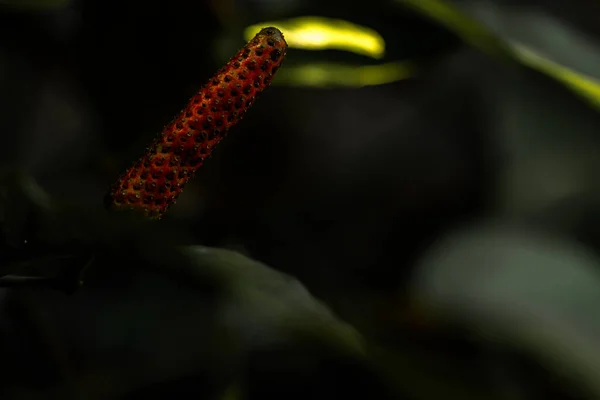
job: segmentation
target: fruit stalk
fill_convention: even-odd
[[[238,122],[252,105],[259,93],[269,86],[274,75],[284,59],[287,49],[287,44],[282,34],[277,28],[269,27],[263,29],[251,40],[192,97],[187,105],[148,147],[144,155],[125,171],[111,187],[105,198],[105,206],[111,210],[130,210],[139,211],[149,218],[160,219],[175,202],[186,184],[203,164],[216,146],[226,135],[229,129]]]

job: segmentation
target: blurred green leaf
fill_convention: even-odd
[[[194,246],[184,249],[192,258],[196,268],[220,280],[227,295],[219,313],[225,325],[239,334],[242,341],[253,346],[263,346],[279,342],[284,337],[295,337],[299,339],[308,337],[329,343],[333,346],[353,354],[362,354],[364,350],[360,335],[349,325],[336,318],[326,306],[312,296],[301,283],[291,276],[275,271],[264,265],[233,251],[199,246]]]
[[[249,41],[265,26],[277,26],[282,32],[290,48],[314,50],[333,49],[348,51],[378,59],[382,58],[385,53],[385,39],[373,29],[344,20],[327,18],[320,16],[304,16],[295,18],[276,21],[263,21],[248,27],[244,31],[245,40]]]
[[[332,63],[299,63],[290,65],[286,65],[286,69],[281,69],[277,76],[274,80],[274,84],[279,84],[288,86],[309,87],[359,87],[381,85],[399,81],[413,77],[416,73],[415,65],[407,60],[403,62],[392,62],[376,65],[355,65]]]
[[[600,75],[597,68],[600,63],[600,48],[579,32],[575,31],[537,9],[532,13],[511,11],[515,9],[509,5],[502,5],[497,2],[426,0],[396,0],[397,2],[426,15],[452,30],[466,42],[489,54],[510,58],[539,71],[561,83],[595,106],[600,108]]]
[[[485,26],[461,12],[462,11],[450,3],[442,0],[396,0],[396,2],[412,9],[427,16],[436,21],[455,33],[466,42],[486,52],[497,55],[510,56],[510,50],[502,40],[491,33]]]
[[[32,179],[15,177],[17,184],[7,186],[5,201],[0,203],[5,213],[19,213],[19,220],[28,221],[27,229],[19,232],[18,238],[32,238],[32,249],[22,253],[23,261],[44,274],[45,265],[32,255],[54,254],[57,250],[94,253],[94,262],[87,268],[83,286],[74,297],[43,290],[32,293],[17,290],[10,293],[12,303],[24,299],[27,309],[63,323],[59,328],[63,342],[54,345],[88,360],[91,366],[102,366],[101,371],[78,368],[76,382],[85,382],[88,375],[103,376],[102,382],[112,382],[112,387],[124,392],[135,392],[156,384],[156,390],[172,391],[181,376],[198,376],[212,383],[196,385],[206,391],[225,389],[215,386],[229,384],[229,378],[243,372],[245,358],[252,352],[275,346],[279,348],[296,348],[303,345],[304,352],[297,359],[285,360],[287,364],[302,363],[306,356],[318,363],[325,348],[338,358],[365,359],[362,338],[354,328],[337,317],[296,279],[234,251],[200,246],[184,246],[185,240],[171,232],[167,226],[120,213],[108,214],[101,210],[85,209],[50,198]],[[96,386],[79,388],[87,394],[100,390],[95,398],[111,397]],[[42,327],[31,335],[44,335],[46,328]],[[0,318],[25,318],[21,313]],[[278,368],[276,362],[268,368]],[[144,362],[150,356],[153,362]]]
[[[584,248],[556,237],[498,227],[471,229],[451,235],[443,240],[422,260],[413,283],[412,292],[414,300],[442,321],[457,322],[465,325],[480,338],[519,349],[538,359],[559,376],[565,376],[589,389],[596,397],[600,395],[600,316],[596,308],[600,301],[600,260]]]

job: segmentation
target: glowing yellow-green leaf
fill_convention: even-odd
[[[413,9],[435,20],[442,25],[446,26],[450,30],[455,33],[466,42],[488,53],[493,53],[498,56],[505,55],[509,51],[503,41],[491,33],[481,24],[465,15],[454,7],[441,0],[395,0],[403,5]]]
[[[244,35],[246,40],[250,40],[261,29],[266,26],[276,26],[282,31],[288,44],[292,48],[311,50],[334,49],[347,51],[379,59],[383,57],[385,50],[385,42],[382,36],[372,29],[341,20],[308,16],[278,21],[267,21],[245,28]]]
[[[492,33],[483,25],[474,20],[443,0],[395,0],[401,4],[407,6],[435,20],[457,34],[466,42],[489,54],[500,56],[507,56],[521,63],[539,71],[556,80],[595,106],[600,108],[600,83],[595,79],[566,67],[545,57],[526,46],[516,43],[506,42]]]
[[[301,65],[289,65],[279,70],[278,74],[273,83],[278,85],[295,86],[322,87],[360,87],[386,84],[409,78],[414,75],[415,69],[411,63],[405,62],[392,62],[384,64],[369,66],[357,66],[329,63],[313,63]]]
[[[547,59],[541,56],[525,46],[515,45],[513,48],[514,52],[522,63],[528,65],[533,68],[548,75],[561,82],[575,92],[584,97],[595,106],[600,107],[600,82],[592,77],[576,72],[564,66]]]

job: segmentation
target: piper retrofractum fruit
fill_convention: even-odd
[[[120,176],[112,186],[105,199],[105,206],[112,210],[136,210],[151,218],[159,219],[176,200],[182,191],[184,186],[195,174],[214,148],[225,136],[228,130],[239,121],[254,102],[258,94],[268,87],[275,73],[284,59],[287,49],[287,44],[282,34],[277,28],[269,27],[263,29],[249,42],[212,78],[200,90],[180,113],[161,133],[146,150],[145,154]]]

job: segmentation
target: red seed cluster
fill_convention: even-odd
[[[277,28],[269,27],[263,29],[249,42],[193,97],[181,112],[162,132],[147,149],[145,154],[126,171],[119,178],[111,188],[105,199],[105,205],[110,209],[121,209],[138,210],[148,217],[159,219],[176,200],[182,191],[184,186],[194,175],[197,170],[209,156],[214,147],[224,138],[228,130],[239,121],[254,102],[258,94],[268,87],[275,73],[285,57],[287,46],[282,34]]]

